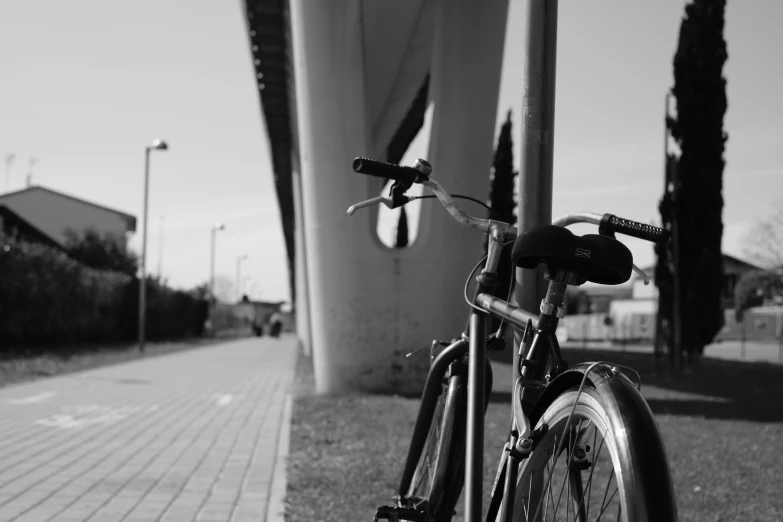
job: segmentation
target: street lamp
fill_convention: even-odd
[[[209,290],[209,294],[210,300],[214,300],[214,284],[215,262],[215,236],[217,231],[225,230],[225,224],[219,223],[214,225],[211,229],[211,258],[210,271]]]
[[[164,235],[164,224],[165,216],[161,214],[160,217],[160,227],[159,246],[158,270],[158,275],[161,279],[163,275],[162,273],[163,259]]]
[[[247,254],[243,254],[237,257],[236,266],[236,295],[235,297],[237,302],[239,302],[241,298],[242,293],[241,292],[242,281],[241,280],[241,262],[249,257]]]
[[[144,188],[143,213],[142,248],[140,263],[139,294],[138,331],[138,343],[140,353],[144,353],[146,313],[146,258],[147,240],[148,218],[149,175],[150,153],[151,150],[168,150],[168,146],[166,142],[157,138],[151,145],[145,148],[145,165]]]

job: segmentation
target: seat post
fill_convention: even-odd
[[[546,295],[541,304],[542,310],[547,305],[555,308],[555,310],[563,305],[564,300],[567,287],[567,283],[554,280],[550,280]]]
[[[539,328],[543,330],[555,330],[559,319],[565,316],[565,309],[563,305],[567,288],[569,284],[577,284],[578,271],[574,270],[566,270],[547,267],[545,278],[550,280],[545,298],[541,301],[540,310]]]

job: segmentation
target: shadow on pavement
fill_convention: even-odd
[[[592,361],[607,361],[632,367],[640,373],[642,380],[642,391],[652,411],[657,414],[696,416],[717,419],[734,419],[758,422],[783,422],[783,366],[769,363],[733,361],[705,357],[698,368],[689,373],[673,375],[669,369],[667,360],[660,360],[657,369],[652,354],[624,352],[613,350],[562,348],[562,354],[569,364]],[[491,402],[510,402],[512,395],[505,393],[492,393]]]

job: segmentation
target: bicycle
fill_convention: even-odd
[[[609,285],[625,283],[637,268],[627,247],[614,237],[616,232],[654,242],[668,242],[669,231],[607,214],[575,213],[518,234],[515,226],[497,220],[474,218],[455,205],[452,196],[431,175],[433,166],[419,159],[412,168],[358,157],[353,161],[353,171],[395,181],[388,197],[377,197],[349,207],[348,213],[379,203],[395,209],[414,199],[436,197],[457,222],[488,235],[488,253],[473,269],[464,288],[465,299],[471,308],[469,322],[461,336],[449,342],[431,342],[430,367],[394,506],[381,506],[373,520],[450,521],[465,483],[465,522],[478,522],[482,515],[484,419],[492,387],[492,372],[487,350],[502,349],[509,324],[522,333],[512,399],[511,423],[491,492],[486,521],[559,520],[558,514],[580,521],[602,520],[604,515],[628,522],[677,521],[677,512],[666,451],[652,413],[640,392],[640,374],[631,368],[603,361],[569,366],[563,357],[555,334],[559,319],[565,316],[564,297],[568,284],[577,286],[587,281]],[[504,246],[513,242],[512,264],[529,270],[544,264],[549,285],[537,317],[517,306],[494,296],[498,263]],[[577,223],[597,224],[600,233],[577,236],[565,227]],[[416,182],[430,188],[434,195],[409,197],[405,192]],[[487,335],[487,322],[490,314],[502,320],[497,332]],[[468,284],[483,263],[472,301],[468,296]],[[600,504],[593,501],[593,492],[603,490]],[[597,478],[596,472],[609,472],[609,478]],[[607,448],[608,458],[601,459],[601,450]],[[567,488],[564,507],[560,503]]]

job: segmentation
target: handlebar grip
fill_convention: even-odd
[[[668,242],[670,237],[670,232],[665,229],[621,218],[611,214],[605,214],[602,219],[599,228],[599,233],[608,232],[616,232],[652,242],[664,244]]]
[[[390,179],[401,182],[407,185],[413,184],[419,176],[419,172],[415,169],[411,167],[403,166],[398,165],[365,158],[358,157],[353,160],[353,170],[358,173],[369,175],[381,178]]]

